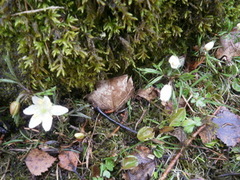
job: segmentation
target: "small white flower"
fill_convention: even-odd
[[[171,68],[176,69],[181,68],[179,67],[183,66],[185,59],[184,57],[178,58],[177,56],[173,55],[169,58],[169,61]]]
[[[240,23],[238,23],[237,26],[237,30],[240,30]]]
[[[164,103],[165,103],[170,100],[172,93],[172,86],[168,84],[166,85],[164,85],[160,92],[160,100]]]
[[[205,51],[206,50],[207,51],[211,50],[214,46],[215,41],[212,41],[208,43],[204,46]]]
[[[46,96],[43,97],[45,98],[40,98],[36,96],[33,96],[32,99],[33,105],[31,105],[25,109],[23,111],[24,114],[29,115],[33,115],[30,120],[29,124],[29,128],[33,128],[37,126],[42,123],[43,128],[45,131],[49,131],[52,125],[53,115],[62,115],[68,112],[68,109],[65,107],[58,105],[53,105],[49,98]]]

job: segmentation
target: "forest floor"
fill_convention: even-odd
[[[24,179],[90,179],[99,180],[108,179],[145,180],[149,179],[204,180],[235,180],[240,179],[240,116],[240,79],[239,73],[240,65],[239,51],[240,43],[235,41],[240,35],[239,30],[234,32],[228,32],[228,36],[222,36],[210,42],[210,49],[207,42],[199,45],[194,55],[184,57],[172,56],[145,68],[136,68],[134,78],[124,75],[107,80],[93,92],[82,99],[69,96],[65,96],[58,100],[58,95],[54,88],[25,97],[22,107],[18,104],[12,105],[10,115],[8,106],[1,108],[0,143],[0,180],[9,179],[19,180]],[[39,116],[49,119],[44,113],[49,111],[53,104],[60,105],[68,109],[67,113],[50,111],[54,122],[41,120],[41,123],[33,122],[36,126],[30,128],[29,122],[32,116],[25,109],[33,104],[38,104],[32,114],[36,114],[39,110]],[[40,99],[46,96],[54,103],[48,107],[47,99]],[[35,100],[31,97],[41,98]],[[49,126],[50,130],[45,131]],[[44,104],[39,104],[43,100]]]

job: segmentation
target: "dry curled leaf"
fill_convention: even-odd
[[[136,148],[136,152],[133,154],[138,160],[138,166],[130,170],[127,170],[126,173],[123,174],[123,179],[128,180],[149,180],[152,176],[155,169],[155,164],[154,157],[151,153],[151,150],[147,147],[143,146],[139,146]]]
[[[156,99],[158,96],[159,98],[160,90],[156,89],[158,88],[152,87],[148,87],[150,88],[142,89],[138,90],[137,95],[145,99],[150,102],[152,100]]]
[[[42,173],[47,171],[49,167],[51,167],[54,162],[57,159],[51,156],[47,153],[41,150],[37,149],[32,149],[27,156],[25,160],[25,162],[29,170],[33,175],[38,176]]]
[[[94,107],[98,107],[102,110],[112,111],[113,112],[119,110],[132,96],[134,91],[133,82],[131,76],[129,79],[128,75],[125,75],[117,77],[107,80],[100,81],[98,85],[97,84],[97,89],[87,96],[89,102],[91,102]]]
[[[220,43],[221,47],[217,49],[215,56],[219,59],[223,59],[227,61],[229,63],[231,62],[232,58],[236,56],[240,56],[240,31],[236,26],[231,32],[225,35],[220,38]]]
[[[59,161],[59,163],[58,163],[60,167],[69,171],[77,172],[76,171],[76,170],[79,158],[79,154],[77,152],[69,151],[63,151],[58,155]]]
[[[220,107],[217,112],[215,117],[212,120],[214,123],[218,125],[216,136],[222,141],[228,146],[236,146],[236,144],[240,142],[240,117],[231,112],[225,107]]]
[[[175,131],[168,133],[171,135],[175,137],[182,143],[183,143],[187,140],[187,136],[183,129],[184,128],[178,127],[173,130]]]

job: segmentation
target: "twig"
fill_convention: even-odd
[[[119,126],[124,129],[129,131],[135,134],[137,134],[137,131],[133,130],[130,128],[126,126],[125,126],[122,124],[112,119],[102,111],[99,107],[95,107],[96,112],[97,111],[106,118],[113,123]]]
[[[224,174],[217,176],[220,177],[233,176],[240,176],[240,173],[226,173],[228,174]]]
[[[25,14],[29,14],[43,11],[48,10],[52,9],[50,10],[58,9],[64,9],[64,7],[54,6],[50,6],[50,7],[38,9],[25,11],[13,14],[11,15],[14,16]]]
[[[4,180],[9,167],[10,163],[10,159],[9,157],[5,171],[0,180]]]
[[[215,154],[219,156],[218,159],[222,157],[223,159],[221,160],[228,160],[228,158],[222,154],[217,152],[213,150],[208,148],[195,145],[191,145],[191,147],[197,148],[204,149],[208,151],[210,151]]]
[[[192,108],[188,102],[190,102],[188,101],[192,98],[192,94],[187,100],[184,96],[185,95],[182,95],[183,99],[188,107],[189,107],[192,112],[195,113],[195,112]]]
[[[164,180],[168,177],[167,176],[170,172],[172,168],[173,168],[177,161],[179,159],[186,147],[188,147],[191,143],[196,137],[206,126],[206,124],[205,124],[201,126],[192,136],[181,149],[178,153],[173,159],[170,163],[169,165],[163,174],[159,179],[160,180]]]
[[[147,109],[143,109],[142,115],[141,116],[137,122],[135,126],[135,129],[137,129],[138,124],[141,123],[141,122],[145,116],[145,115],[147,111]]]

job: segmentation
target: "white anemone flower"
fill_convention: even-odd
[[[179,67],[183,66],[185,59],[184,57],[180,57],[180,58],[174,55],[172,55],[169,59],[169,61],[171,68],[176,69],[181,68]]]
[[[162,102],[164,104],[170,100],[172,93],[172,86],[168,84],[164,85],[160,92],[160,99]]]
[[[33,96],[32,99],[33,105],[31,105],[25,109],[23,111],[24,114],[29,115],[33,115],[30,120],[29,124],[29,128],[33,128],[37,126],[42,123],[43,128],[45,131],[49,131],[51,129],[53,117],[51,116],[56,115],[62,115],[68,112],[68,109],[65,107],[58,105],[56,105],[52,104],[51,100],[46,96],[45,96],[42,98],[36,97],[38,96]]]
[[[204,46],[204,48],[207,52],[208,51],[212,49],[214,47],[215,41],[212,41],[208,43]]]

